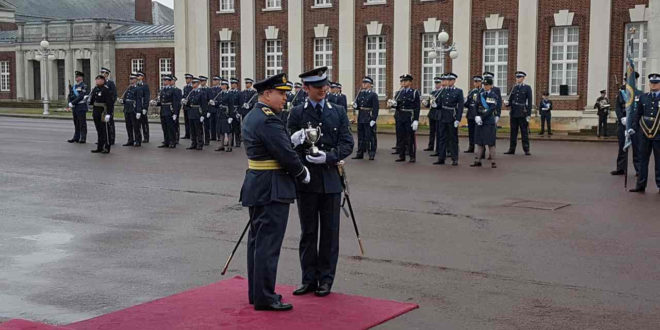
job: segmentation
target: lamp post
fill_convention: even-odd
[[[460,55],[454,42],[450,45],[446,44],[448,43],[450,37],[448,33],[443,30],[437,35],[437,41],[434,42],[432,46],[433,50],[430,51],[428,55],[430,59],[436,60],[441,54],[448,53],[451,59],[455,59]]]
[[[50,43],[45,39],[40,42],[40,48],[37,52],[35,58],[39,61],[43,60],[44,66],[45,76],[45,80],[43,96],[42,100],[43,104],[43,115],[49,115],[49,102],[50,104],[49,95],[49,61],[55,59],[55,54],[49,49]]]

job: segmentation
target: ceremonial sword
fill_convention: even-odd
[[[345,208],[345,204],[348,204],[348,208],[350,213],[350,217],[352,221],[357,238],[361,254],[361,256],[364,256],[364,248],[361,240],[359,231],[355,217],[350,198],[350,194],[346,172],[344,166],[344,161],[340,161],[337,165],[337,169],[340,176],[342,180],[342,185],[344,192],[344,199],[341,206],[347,218],[349,215]]]
[[[241,234],[236,244],[228,258],[221,272],[221,275],[225,275],[226,272],[230,263],[234,256],[244,236],[251,224],[252,220],[250,218],[249,220]]]

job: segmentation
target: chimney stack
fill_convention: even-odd
[[[135,0],[135,20],[149,24],[153,24],[152,7],[152,0]]]

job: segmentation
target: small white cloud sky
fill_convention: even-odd
[[[175,0],[155,0],[155,1],[160,3],[168,7],[173,8],[173,1]]]

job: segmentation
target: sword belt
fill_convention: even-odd
[[[277,160],[254,160],[248,159],[248,168],[252,170],[262,171],[273,170],[278,170],[283,169],[282,167]]]

